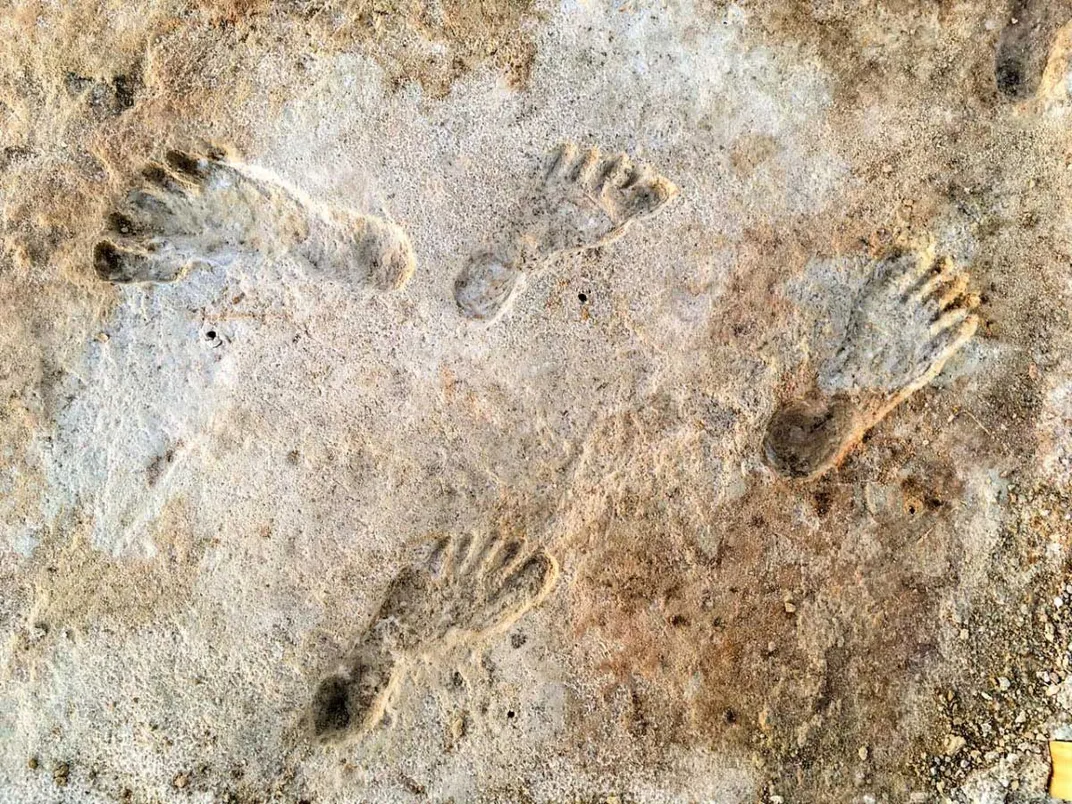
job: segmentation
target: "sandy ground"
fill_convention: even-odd
[[[0,9],[0,801],[1045,801],[1048,737],[1071,736],[1072,397],[1070,236],[1071,10],[1062,2],[615,2],[261,0],[9,2]],[[162,283],[111,284],[96,278],[93,248],[146,163],[215,142],[321,205],[392,219],[409,236],[417,270],[401,291],[382,294],[269,248]],[[933,379],[876,424],[833,470],[813,479],[783,478],[764,457],[765,432],[780,406],[816,387],[883,255],[930,249],[970,276],[979,328]],[[520,225],[550,154],[565,140],[650,164],[680,192],[613,242],[549,261],[497,321],[473,322],[455,304],[455,280],[470,260]],[[390,698],[368,732],[325,747],[308,725],[316,689],[353,647],[379,640],[387,620],[416,623]],[[400,598],[416,615],[383,615],[409,566],[420,567],[439,536],[515,541],[555,566],[495,617],[464,574]],[[911,346],[915,335],[878,320],[877,330]]]

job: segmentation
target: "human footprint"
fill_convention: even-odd
[[[792,400],[778,410],[769,423],[763,447],[768,463],[783,476],[814,479],[835,465],[861,440],[864,434],[912,394],[933,380],[948,361],[975,333],[979,320],[973,312],[979,298],[966,292],[969,277],[946,258],[936,260],[932,250],[896,253],[877,262],[872,276],[855,298],[844,338],[833,356],[821,367],[818,378],[818,394]]]
[[[572,143],[567,143],[557,151],[530,195],[522,201],[523,213],[498,246],[473,257],[455,280],[455,298],[463,315],[474,320],[493,320],[505,311],[521,289],[525,276],[549,264],[561,256],[606,245],[625,234],[631,222],[655,213],[677,195],[679,188],[647,166],[635,166],[623,152],[605,158],[597,147],[581,151]]]
[[[524,542],[496,537],[475,538],[465,535],[440,539],[425,563],[404,569],[396,576],[370,626],[344,659],[338,669],[320,682],[313,699],[311,715],[312,732],[323,743],[337,743],[362,736],[379,723],[413,661],[464,641],[472,642],[506,629],[548,594],[559,572],[555,560],[541,548],[526,554]]]
[[[1007,23],[999,35],[995,55],[995,84],[1001,94],[1011,101],[1021,101],[1035,96],[1041,83],[1046,94],[1044,73],[1049,71],[1048,62],[1053,60],[1054,52],[1065,45],[1057,31],[1072,18],[1072,5],[1066,0],[1010,0],[1006,16]]]
[[[106,231],[94,250],[94,266],[100,279],[114,283],[174,281],[198,265],[226,265],[243,256],[258,255],[274,258],[293,253],[306,259],[317,271],[352,285],[367,285],[383,292],[402,288],[414,271],[413,250],[403,229],[386,220],[318,204],[268,171],[238,162],[220,149],[196,155],[174,150],[167,152],[163,163],[152,163],[143,170],[141,186],[131,190],[108,219]]]

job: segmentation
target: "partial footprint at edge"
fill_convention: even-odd
[[[995,80],[998,90],[1010,100],[1023,100],[1033,97],[1040,87],[1057,31],[1072,18],[1072,5],[1065,0],[1011,0],[1008,13],[1009,21],[999,36],[995,57]]]
[[[454,293],[462,315],[475,320],[494,320],[506,311],[523,286],[526,275],[546,266],[561,256],[605,245],[622,236],[633,221],[656,213],[678,194],[678,188],[647,165],[635,166],[623,152],[605,158],[596,147],[581,151],[571,142],[557,149],[548,168],[544,169],[530,197],[524,200],[525,212],[498,245],[472,258],[456,279]]]
[[[791,478],[816,478],[835,465],[861,440],[864,434],[913,393],[934,380],[948,361],[975,333],[979,320],[972,310],[978,305],[978,297],[967,293],[968,275],[959,271],[949,259],[936,260],[932,250],[896,253],[876,262],[872,276],[855,298],[844,338],[833,356],[820,368],[817,395],[792,400],[778,410],[769,423],[763,446],[767,461],[778,473]]]
[[[404,230],[388,220],[321,205],[268,171],[237,161],[220,149],[197,155],[174,150],[167,152],[163,163],[151,163],[143,170],[141,185],[130,191],[109,217],[103,238],[95,246],[93,264],[100,279],[114,283],[175,281],[197,265],[226,265],[243,256],[280,257],[291,253],[304,258],[317,271],[353,285],[367,285],[384,292],[402,288],[414,271],[414,253]]]
[[[370,625],[336,671],[322,680],[315,693],[309,720],[313,734],[322,743],[337,743],[362,737],[381,721],[390,702],[404,679],[412,662],[464,640],[474,641],[502,631],[545,598],[557,579],[558,567],[554,559],[541,548],[526,554],[523,541],[494,537],[475,538],[465,535],[445,538],[436,543],[426,562],[403,570],[396,576]]]

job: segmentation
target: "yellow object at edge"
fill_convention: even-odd
[[[1072,742],[1052,740],[1049,743],[1052,765],[1052,772],[1049,789],[1050,796],[1059,799],[1072,800]]]

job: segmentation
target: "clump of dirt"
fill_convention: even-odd
[[[1068,647],[1072,632],[1072,587],[1067,560],[1054,567],[1051,556],[1066,552],[1072,531],[1072,493],[1047,483],[1033,483],[1027,487],[1009,483],[1010,516],[995,551],[994,564],[971,611],[953,622],[959,649],[950,658],[954,660],[943,668],[929,708],[936,728],[923,753],[912,762],[914,769],[941,793],[957,789],[974,776],[1001,766],[1012,790],[1040,790],[1048,773],[1047,740],[1067,724],[1072,704],[1067,681],[1070,675]],[[1020,567],[1021,573],[1009,573],[1005,567]]]
[[[586,547],[574,598],[578,634],[594,632],[615,649],[596,667],[611,688],[626,687],[644,715],[642,728],[676,744],[743,750],[770,775],[771,788],[795,801],[820,801],[847,794],[864,782],[893,794],[918,789],[920,781],[907,769],[923,744],[928,728],[905,722],[905,704],[928,688],[939,665],[942,599],[958,582],[952,515],[960,490],[954,469],[933,457],[913,457],[909,444],[874,438],[868,448],[899,468],[861,457],[816,485],[754,483],[742,497],[713,511],[706,549],[689,535],[693,530],[666,513],[625,499],[616,502]],[[944,413],[936,411],[926,419],[931,426]]]

